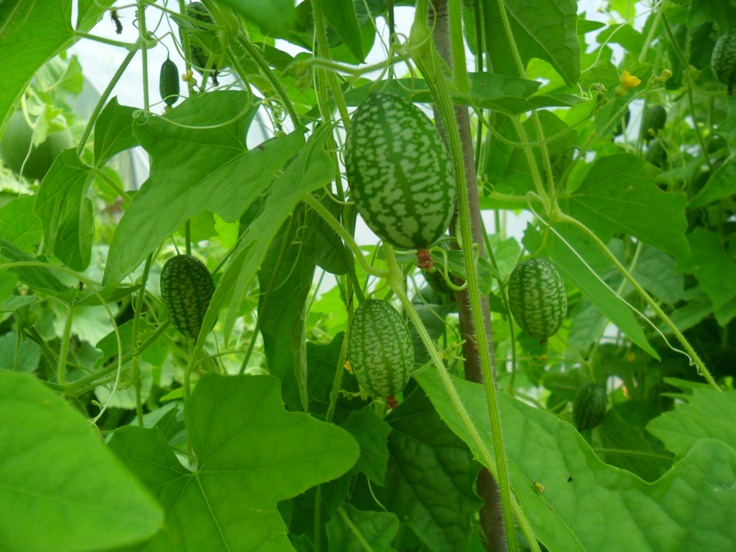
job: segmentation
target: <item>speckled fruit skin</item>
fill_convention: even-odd
[[[164,307],[173,325],[184,335],[191,338],[197,338],[206,312],[215,289],[212,277],[206,266],[196,258],[190,255],[178,255],[169,259],[164,265],[161,273],[160,284],[161,295]]]
[[[733,91],[733,87],[736,82],[736,28],[729,30],[720,37],[716,43],[712,52],[711,61],[711,67],[714,75],[718,81],[728,86],[728,91],[731,95]]]
[[[602,386],[594,383],[590,383],[580,389],[577,393],[573,403],[573,420],[578,430],[582,431],[596,427],[602,420],[605,415],[607,407],[607,396],[606,389]]]
[[[180,92],[179,73],[177,66],[171,59],[167,58],[163,63],[160,70],[159,88],[161,99],[170,107],[176,103]]]
[[[533,258],[518,265],[511,274],[508,287],[509,304],[513,317],[522,329],[531,335],[541,340],[545,340],[555,334],[559,329],[566,316],[567,310],[567,300],[564,282],[561,276],[552,263],[542,258]]]
[[[424,249],[433,243],[447,230],[454,211],[455,185],[453,165],[439,132],[427,116],[409,101],[394,94],[378,93],[368,97],[353,114],[345,142],[344,157],[347,178],[351,188],[351,196],[367,225],[383,240],[399,248]]]
[[[361,386],[374,396],[384,398],[392,397],[400,393],[409,381],[414,365],[414,353],[412,340],[408,328],[398,312],[388,302],[370,299],[361,303],[354,313],[348,341],[348,356],[352,370]]]

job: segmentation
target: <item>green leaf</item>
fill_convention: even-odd
[[[133,476],[119,464],[101,442],[99,436],[82,416],[32,376],[0,371],[0,466],[0,503],[6,505],[0,518],[0,549],[8,552],[52,549],[60,551],[103,550],[132,544],[150,537],[162,526],[163,514],[160,507]]]
[[[544,245],[544,251],[547,257],[552,260],[562,274],[565,281],[575,284],[598,310],[613,323],[634,343],[658,360],[659,356],[649,343],[641,327],[627,305],[608,287],[603,284],[596,275],[611,269],[613,265],[609,258],[586,236],[579,230],[569,225],[557,225],[556,229],[568,243],[563,243],[557,236],[549,233],[544,242],[540,233],[531,226],[526,229],[523,242],[527,250],[536,251]],[[571,245],[592,268],[595,275],[570,248]]]
[[[118,103],[117,98],[112,98],[100,114],[95,124],[94,139],[94,145],[95,167],[102,167],[111,158],[118,153],[138,145],[138,141],[133,132],[134,115],[137,111],[134,107],[123,106]]]
[[[266,141],[250,152],[244,146],[245,135],[256,107],[243,108],[249,105],[248,96],[244,92],[227,91],[204,94],[183,102],[166,117],[151,117],[147,123],[135,127],[135,134],[153,158],[151,175],[135,196],[117,228],[111,244],[104,279],[106,285],[113,285],[135,269],[143,259],[187,220],[204,211],[213,211],[229,222],[238,218],[270,183],[273,177],[302,146],[303,138],[299,132]],[[185,128],[178,125],[188,125],[196,128]]]
[[[662,441],[667,448],[679,456],[683,456],[699,442],[704,439],[717,439],[736,452],[736,427],[733,422],[736,417],[736,392],[732,390],[720,391],[710,388],[693,388],[691,394],[684,396],[686,402],[677,405],[674,410],[665,413],[651,421],[647,426],[648,430]]]
[[[49,269],[40,267],[14,267],[13,271],[18,274],[20,280],[31,287],[37,290],[47,292],[55,295],[69,289],[57,279],[53,272]],[[0,255],[6,258],[11,262],[40,262],[36,258],[20,250],[12,244],[0,238]]]
[[[312,284],[316,265],[310,251],[302,247],[301,240],[296,241],[292,226],[285,225],[280,234],[273,242],[261,264],[258,276],[260,287],[258,306],[259,327],[263,340],[269,372],[280,379],[287,409],[308,411],[306,340],[305,331],[306,303]],[[292,216],[303,216],[303,212]]]
[[[320,4],[323,15],[334,29],[342,41],[347,47],[356,59],[362,63],[365,59],[365,53],[363,49],[363,43],[361,30],[353,0],[323,0]]]
[[[113,5],[114,0],[78,0],[78,4],[77,8],[78,16],[77,28],[82,31],[89,31],[100,20],[106,9]]]
[[[59,154],[44,179],[36,199],[35,214],[43,221],[46,246],[65,264],[74,270],[81,271],[86,269],[91,259],[92,242],[94,237],[94,217],[92,200],[87,194],[88,187],[93,177],[91,169],[80,160],[75,149],[68,149]]]
[[[277,502],[297,496],[313,486],[339,477],[353,466],[358,457],[359,449],[353,438],[345,431],[301,413],[287,413],[283,408],[278,380],[270,376],[220,376],[206,373],[199,381],[185,407],[185,418],[191,446],[197,460],[196,468],[190,470],[181,465],[159,429],[121,428],[112,437],[110,446],[128,468],[139,476],[159,499],[166,510],[165,527],[143,550],[176,550],[185,545],[199,550],[266,551],[291,550],[286,527],[276,507]]]
[[[632,273],[635,279],[648,291],[657,298],[668,304],[673,305],[683,297],[684,291],[684,278],[675,271],[676,263],[674,258],[659,250],[648,246],[644,246]]]
[[[218,314],[226,299],[230,296],[230,307],[225,321],[224,334],[227,338],[232,330],[241,300],[261,264],[266,253],[278,230],[302,198],[307,194],[320,188],[330,182],[334,174],[333,160],[324,149],[325,140],[331,130],[327,127],[322,127],[312,134],[308,142],[273,184],[269,190],[262,209],[243,234],[230,263],[226,268],[211,300],[210,306],[203,322],[203,328],[214,323]],[[294,133],[281,140],[288,140]]]
[[[673,550],[727,550],[736,539],[736,528],[727,513],[736,509],[736,493],[730,492],[736,476],[736,451],[716,440],[702,439],[659,480],[650,485],[629,472],[602,463],[575,429],[552,414],[531,407],[504,394],[499,394],[499,400],[509,472],[514,493],[538,538],[551,552],[643,550],[667,552]],[[480,457],[457,412],[435,371],[427,371],[415,377],[428,394],[439,415]],[[483,385],[452,377],[453,383],[480,432],[482,440],[491,448],[492,439]],[[541,493],[534,485],[539,482],[545,489]]]
[[[532,57],[541,59],[551,64],[562,77],[568,86],[572,86],[580,76],[580,48],[576,30],[577,16],[577,3],[573,0],[512,0],[504,2],[511,25],[513,36],[524,64]],[[495,72],[512,76],[518,74],[514,62],[512,50],[503,33],[497,31],[503,28],[500,14],[499,0],[483,0],[483,10],[486,22],[486,31],[487,47]]]
[[[31,340],[22,338],[18,345],[18,334],[15,332],[9,332],[0,337],[0,366],[3,366],[10,370],[17,372],[25,372],[30,373],[37,369],[40,358],[41,350],[38,344]],[[7,274],[12,274],[7,272],[0,274],[0,279]]]
[[[355,467],[357,469],[378,485],[384,485],[385,477],[389,455],[387,441],[391,429],[374,411],[370,405],[358,410],[351,411],[348,417],[340,426],[352,434],[360,445],[361,455]]]
[[[390,545],[398,533],[400,522],[396,515],[388,512],[362,511],[348,504],[339,510],[339,516],[335,516],[326,526],[328,538],[328,550],[332,552],[365,552],[367,543],[371,551],[378,552],[390,552],[396,550]]]
[[[620,232],[638,237],[643,241],[677,257],[686,257],[689,250],[685,234],[688,225],[685,216],[685,195],[679,192],[664,192],[653,183],[659,171],[647,163],[639,156],[624,153],[600,158],[593,165],[581,185],[569,199],[570,214],[591,228],[604,242],[608,242],[615,234]]]
[[[627,470],[650,482],[657,480],[672,466],[672,459],[664,450],[663,445],[644,430],[645,426],[652,418],[660,413],[660,403],[655,400],[630,400],[615,404],[607,413],[602,423],[595,429],[606,452],[598,453],[607,463]]]
[[[503,193],[523,196],[528,192],[534,190],[533,180],[526,155],[522,148],[513,146],[497,139],[489,150],[487,179],[493,183],[494,190]],[[547,148],[554,172],[563,172],[570,162],[578,134],[556,115],[548,111],[540,111],[538,116],[545,137],[557,136],[557,138],[547,141]],[[521,141],[510,120],[505,120],[498,130],[503,136],[517,143]],[[528,139],[533,142],[540,139],[533,118],[528,118],[523,124]],[[538,168],[545,166],[541,154],[536,150],[534,154]]]
[[[697,279],[701,288],[712,301],[714,313],[719,324],[724,327],[736,314],[736,280],[733,276],[736,272],[736,260],[722,248],[720,235],[703,228],[697,228],[687,236],[692,254],[687,258],[678,260],[677,270],[687,274],[693,274]]]
[[[293,27],[295,19],[295,4],[290,0],[222,0],[222,3],[228,5],[246,18],[260,25],[265,33],[282,36]]]
[[[392,429],[389,439],[390,462],[385,485],[388,495],[384,500],[385,506],[411,527],[429,549],[438,551],[467,550],[471,531],[470,519],[481,505],[473,490],[478,467],[465,446],[447,427],[424,394],[415,391],[387,419]]]
[[[736,194],[736,158],[732,157],[719,166],[710,176],[703,187],[690,203],[691,207],[701,207],[713,202],[732,197]]]
[[[35,251],[43,236],[43,226],[41,221],[34,212],[35,196],[22,196],[11,200],[0,208],[0,237],[21,250],[28,252]]]
[[[37,70],[48,60],[72,44],[74,35],[71,25],[72,2],[63,0],[58,2],[40,2],[29,0],[14,0],[0,3],[0,58],[6,61],[0,83],[0,133],[1,135],[16,103]]]

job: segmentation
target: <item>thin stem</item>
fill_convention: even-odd
[[[698,371],[714,389],[721,390],[702,360],[695,350],[674,323],[654,300],[633,277],[631,274],[608,248],[602,240],[591,230],[585,225],[579,221],[559,211],[556,214],[555,219],[560,222],[568,223],[575,226],[585,233],[609,258],[637,292],[654,311],[655,313],[673,333],[690,357],[692,362],[697,366]]]
[[[503,442],[495,381],[489,352],[490,350],[483,313],[472,245],[473,241],[467,190],[465,186],[465,168],[459,133],[454,117],[454,108],[446,84],[444,76],[439,67],[427,22],[427,3],[420,0],[417,5],[417,9],[410,37],[410,51],[417,66],[425,78],[442,119],[449,150],[452,156],[456,179],[457,204],[460,223],[460,231],[468,289],[468,294],[479,352],[484,382],[489,419],[493,437],[494,450],[498,464],[497,473],[493,474],[499,486],[508,546],[511,551],[518,550],[513,514],[511,490]]]
[[[61,337],[61,343],[59,355],[59,363],[57,373],[57,381],[61,384],[66,383],[66,370],[69,342],[70,342],[74,308],[72,303],[68,307],[68,312],[62,336]]]
[[[310,195],[304,198],[305,203],[319,214],[338,234],[343,239],[354,255],[365,272],[369,274],[380,278],[384,278],[388,276],[388,272],[377,269],[368,264],[364,257],[363,253],[351,234],[341,225],[328,209],[321,204],[317,199]]]
[[[288,113],[295,129],[301,128],[301,123],[300,118],[293,105],[288,93],[258,50],[242,32],[237,36],[237,42],[242,46],[257,65],[265,77],[274,89]]]
[[[89,120],[84,130],[77,148],[77,155],[81,154],[94,126],[112,91],[135,56],[138,50],[137,46],[129,51],[125,58],[101,95]]]
[[[148,56],[147,33],[145,15],[145,9],[147,4],[145,0],[137,0],[137,21],[138,19],[140,41],[141,45],[142,61],[143,94],[144,110],[149,113],[150,107],[149,89],[148,76]]]
[[[138,291],[132,329],[132,342],[135,346],[138,341],[138,337],[140,329],[140,323],[145,297],[145,287],[153,260],[153,254],[149,254],[146,260],[141,280],[141,285]],[[143,427],[143,418],[141,398],[141,390],[142,384],[140,376],[140,372],[139,359],[138,355],[134,355],[131,364],[131,374],[135,388],[136,406],[137,419],[139,426]]]

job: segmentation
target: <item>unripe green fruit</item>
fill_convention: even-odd
[[[711,61],[712,72],[718,81],[728,86],[728,94],[732,94],[734,84],[736,83],[736,28],[729,30],[720,37],[716,43],[712,52]]]
[[[63,150],[73,146],[72,136],[68,129],[48,134],[45,141],[37,146],[32,146],[33,131],[28,125],[22,111],[18,110],[12,115],[8,123],[0,144],[0,154],[6,166],[17,174],[21,174],[31,180],[35,179],[42,180],[58,155]],[[29,148],[32,148],[30,154],[28,154]]]
[[[545,259],[539,258],[533,258],[520,264],[513,270],[509,280],[508,290],[509,304],[512,315],[521,328],[531,335],[543,341],[555,334],[559,329],[567,314],[567,300],[564,282],[554,265]]]
[[[190,255],[178,255],[171,258],[164,264],[161,274],[160,287],[162,301],[172,324],[186,337],[197,338],[215,288],[211,274],[205,265],[198,259]]]
[[[352,115],[344,150],[346,173],[353,199],[359,212],[371,230],[383,240],[399,248],[423,249],[435,242],[447,229],[454,212],[455,182],[453,165],[440,134],[430,119],[409,101],[395,94],[379,93],[368,97]]]
[[[582,431],[593,428],[600,424],[605,415],[608,402],[606,389],[602,386],[594,383],[590,383],[579,390],[573,402],[573,420],[578,430]]]
[[[411,336],[405,323],[398,312],[388,302],[377,300],[367,300],[360,304],[354,313],[348,341],[348,356],[353,373],[361,386],[374,396],[382,398],[392,397],[401,392],[410,379],[414,365],[414,350]]]

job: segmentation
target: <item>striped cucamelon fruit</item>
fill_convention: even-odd
[[[712,52],[711,61],[711,67],[714,75],[718,81],[728,86],[728,90],[729,96],[733,91],[733,87],[736,82],[736,28],[732,28],[721,36],[716,43]]]
[[[159,89],[162,100],[170,107],[174,105],[178,100],[180,89],[178,68],[174,62],[167,58],[162,64],[160,72]]]
[[[348,357],[352,371],[361,386],[374,396],[384,398],[393,397],[402,391],[410,379],[414,365],[414,353],[412,340],[408,328],[398,312],[388,302],[371,299],[361,303],[354,313],[348,341]]]
[[[602,420],[605,415],[608,403],[606,390],[603,386],[594,383],[590,383],[578,390],[573,403],[573,420],[578,431],[582,431],[596,427]]]
[[[509,304],[512,315],[521,328],[534,337],[544,341],[556,333],[567,315],[567,300],[564,282],[556,268],[548,260],[541,258],[534,258],[521,263],[512,271],[509,281],[508,288]]]
[[[439,238],[447,229],[454,211],[455,185],[453,165],[440,134],[430,119],[408,100],[390,93],[377,93],[369,96],[353,114],[345,143],[344,158],[347,177],[356,207],[368,226],[383,240],[399,248],[414,249],[425,249]]]
[[[169,259],[164,265],[161,273],[160,284],[161,297],[166,311],[173,325],[185,336],[193,338],[198,336],[204,317],[215,289],[212,277],[206,266],[196,258],[190,255],[178,255]]]

